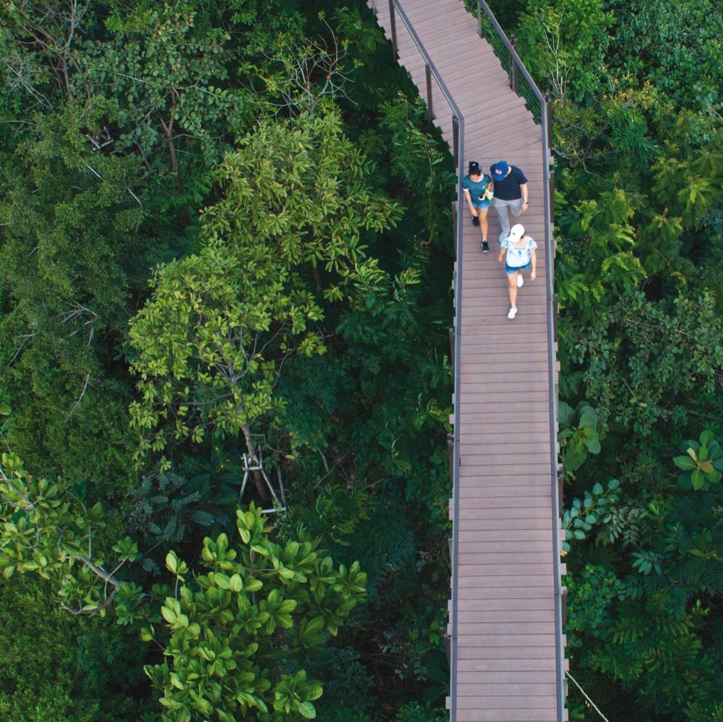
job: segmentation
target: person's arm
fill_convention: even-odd
[[[500,250],[498,258],[498,262],[502,262],[504,258],[506,253],[506,249],[503,247],[501,247]]]
[[[531,275],[530,280],[533,281],[536,279],[536,271],[537,261],[536,250],[532,250],[531,252],[532,266],[532,271]]]
[[[464,193],[471,212],[473,216],[477,217],[477,211],[475,207],[473,206],[470,193],[468,189],[464,189]]]
[[[527,182],[520,184],[520,187],[522,195],[522,213],[526,212],[529,206],[528,186]]]

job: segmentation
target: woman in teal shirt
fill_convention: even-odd
[[[473,224],[481,227],[482,239],[481,247],[484,253],[489,252],[488,239],[488,222],[487,218],[490,202],[493,196],[492,189],[492,180],[490,176],[483,174],[479,163],[475,161],[469,161],[468,175],[463,178],[462,185],[466,199],[473,217]]]

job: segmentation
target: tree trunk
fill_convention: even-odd
[[[250,473],[256,489],[257,493],[262,504],[265,505],[269,502],[269,492],[262,474],[258,470],[254,470]],[[260,465],[251,434],[249,425],[243,425],[242,429],[245,438],[248,455],[254,466]]]

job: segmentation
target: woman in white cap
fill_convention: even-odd
[[[534,281],[536,277],[536,269],[537,261],[536,254],[537,244],[531,237],[526,235],[524,228],[521,224],[517,224],[511,229],[507,238],[502,241],[498,261],[502,261],[506,257],[506,269],[509,287],[510,309],[508,313],[508,319],[514,319],[517,312],[517,298],[518,288],[522,287],[524,282],[523,273],[531,268],[530,280]]]

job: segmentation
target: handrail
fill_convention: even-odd
[[[539,114],[543,147],[545,239],[547,315],[548,327],[548,347],[550,419],[550,463],[553,539],[553,564],[555,591],[556,671],[558,709],[558,722],[563,722],[565,697],[564,656],[562,610],[562,595],[560,551],[560,522],[559,515],[560,497],[557,480],[558,457],[557,448],[557,405],[555,356],[556,330],[556,305],[554,291],[554,270],[553,201],[553,176],[550,166],[551,138],[551,106],[549,100],[540,90],[517,53],[516,44],[509,40],[485,0],[476,0],[479,31],[482,36],[482,11],[509,54],[511,60],[510,73],[510,85],[517,93],[516,82],[517,73],[522,75],[540,105]]]
[[[460,110],[426,50],[398,0],[390,0],[390,5],[393,5],[399,14],[417,48],[424,59],[426,64],[430,69],[439,87],[448,103],[456,116],[462,121],[462,114]]]

